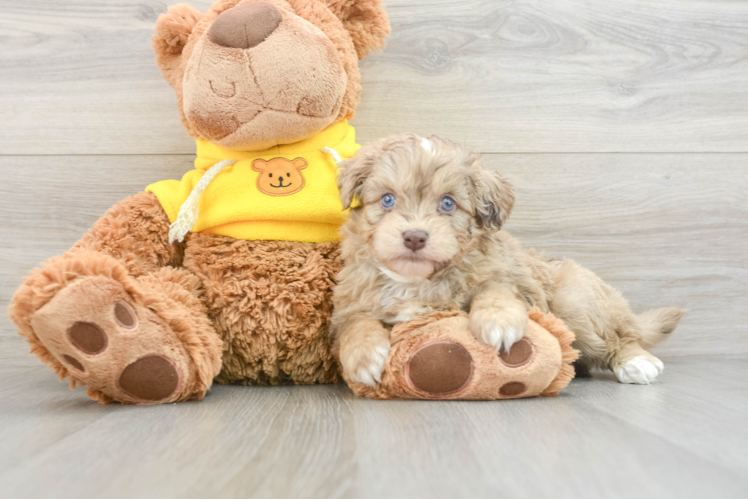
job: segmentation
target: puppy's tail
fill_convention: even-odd
[[[667,339],[670,333],[674,331],[683,316],[687,311],[682,309],[674,308],[661,308],[651,310],[639,315],[638,319],[642,334],[642,340],[640,343],[643,348],[648,349]]]

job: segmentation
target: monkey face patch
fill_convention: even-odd
[[[269,160],[257,159],[252,162],[252,169],[260,174],[257,179],[257,187],[259,191],[265,194],[273,196],[286,196],[294,194],[300,191],[305,186],[305,179],[301,171],[307,167],[307,161],[301,157],[290,160],[279,157]]]

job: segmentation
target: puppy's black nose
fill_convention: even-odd
[[[415,252],[416,251],[424,248],[429,237],[428,233],[424,231],[418,230],[410,230],[403,233],[404,242],[405,246]]]

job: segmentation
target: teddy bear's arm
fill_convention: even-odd
[[[72,248],[71,252],[94,251],[111,256],[124,263],[131,275],[141,276],[164,266],[181,266],[184,249],[184,243],[169,244],[168,237],[170,221],[155,195],[151,193],[141,192],[118,203],[108,210]]]

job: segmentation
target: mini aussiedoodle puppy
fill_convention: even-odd
[[[351,207],[350,217],[341,230],[343,267],[334,290],[334,310],[332,326],[336,354],[349,380],[373,386],[380,379],[390,348],[389,338],[391,326],[429,312],[457,307],[469,312],[472,332],[480,340],[498,349],[508,349],[523,336],[531,306],[560,317],[576,335],[575,347],[582,351],[581,368],[603,367],[612,369],[621,383],[650,384],[663,370],[662,362],[646,350],[666,338],[674,330],[685,311],[666,307],[635,316],[624,298],[592,272],[569,260],[555,260],[525,249],[502,227],[514,205],[513,187],[497,173],[482,168],[478,156],[451,142],[440,138],[406,135],[391,137],[363,148],[354,158],[341,163],[338,182],[344,207]]]

